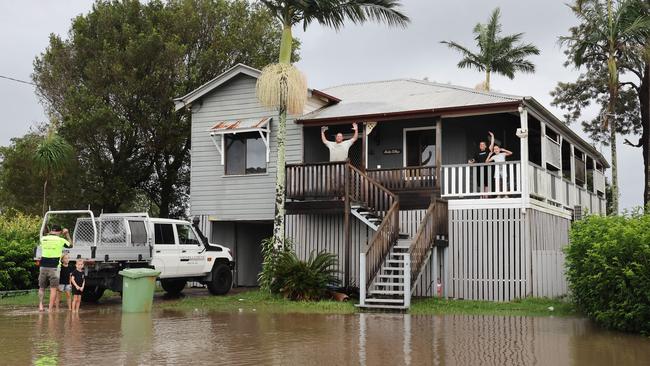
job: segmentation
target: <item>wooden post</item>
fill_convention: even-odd
[[[344,269],[345,267],[344,283],[345,287],[350,286],[350,272],[351,242],[351,234],[350,215],[351,215],[350,192],[350,161],[344,167],[344,232],[345,256]]]
[[[523,106],[519,106],[520,122],[520,136],[521,174],[522,209],[525,209],[530,201],[529,162],[529,143],[528,116],[527,109]]]
[[[361,306],[365,305],[366,293],[366,254],[362,252],[361,254],[360,252],[360,265],[359,269],[360,273],[360,279],[359,288],[360,294],[359,299],[359,303]]]
[[[436,120],[435,135],[435,150],[435,190],[441,193],[441,176],[442,154],[442,118],[438,116]]]
[[[367,169],[368,162],[367,159],[367,145],[366,122],[362,123],[363,132],[361,133],[362,145],[361,169],[364,173]]]
[[[404,286],[403,303],[406,308],[410,307],[411,293],[411,262],[410,253],[405,253],[403,257],[404,263]]]

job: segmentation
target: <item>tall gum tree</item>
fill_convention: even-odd
[[[608,133],[611,156],[612,175],[611,184],[611,207],[616,214],[619,210],[619,194],[617,148],[616,144],[618,129],[616,113],[621,91],[620,75],[622,66],[630,63],[634,63],[633,59],[638,57],[640,48],[644,48],[650,33],[650,18],[644,8],[643,3],[637,0],[578,0],[570,7],[581,23],[577,27],[570,28],[570,36],[561,37],[560,41],[568,47],[567,54],[572,64],[579,68],[583,66],[606,70],[605,79],[608,97],[605,111],[601,115],[601,128]]]
[[[292,34],[292,27],[301,23],[305,31],[313,21],[339,31],[347,21],[357,24],[373,21],[383,22],[391,26],[405,27],[410,19],[398,9],[401,7],[400,1],[394,0],[326,0],[312,1],[290,0],[263,0],[261,1],[281,24],[282,32],[278,63],[269,65],[263,69],[257,84],[257,93],[261,104],[278,110],[279,117],[276,136],[277,144],[277,155],[274,228],[273,235],[275,246],[284,242],[285,188],[285,146],[287,113],[301,115],[307,95],[307,86],[303,74],[291,64]]]

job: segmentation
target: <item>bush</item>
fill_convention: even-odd
[[[650,334],[650,215],[633,214],[626,216],[615,216],[607,217],[591,216],[584,220],[574,223],[571,229],[570,244],[566,249],[567,269],[567,276],[577,307],[585,314],[603,326],[612,329]]]
[[[339,285],[336,268],[338,260],[334,254],[326,252],[320,252],[314,255],[314,252],[311,252],[309,259],[305,261],[300,260],[293,251],[283,251],[278,258],[276,272],[276,280],[271,288],[273,292],[279,293],[288,298],[294,300],[318,300],[324,297],[327,292],[328,286]]]
[[[288,239],[278,245],[275,245],[275,241],[273,237],[270,238],[264,239],[261,244],[261,250],[263,258],[262,271],[258,277],[260,288],[263,292],[272,292],[272,288],[277,276],[276,277],[278,259],[281,254],[287,252],[293,252],[293,243]]]
[[[40,225],[41,219],[38,217],[25,215],[14,211],[11,211],[0,214],[0,291],[36,288],[38,269],[33,260],[34,254],[34,249],[38,244]]]

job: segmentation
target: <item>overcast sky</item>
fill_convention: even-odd
[[[407,29],[388,28],[381,25],[349,26],[339,32],[313,25],[305,33],[296,28],[296,34],[302,41],[301,60],[297,65],[307,75],[310,87],[321,88],[343,83],[411,77],[472,87],[483,80],[483,75],[476,71],[456,69],[459,55],[440,44],[440,40],[453,40],[468,46],[473,46],[472,29],[477,22],[485,22],[494,7],[501,6],[504,33],[525,32],[525,41],[534,43],[541,51],[541,55],[531,58],[538,68],[534,75],[520,74],[513,81],[495,74],[492,78],[492,89],[506,93],[533,96],[560,117],[562,112],[550,106],[549,92],[560,81],[574,81],[579,71],[562,67],[565,58],[556,40],[577,22],[562,0],[501,0],[497,1],[457,0],[404,0],[403,11],[413,20]],[[62,0],[58,1],[34,0],[9,1],[3,0],[0,4],[0,38],[0,75],[29,81],[34,58],[46,48],[50,33],[66,35],[72,18],[91,9],[92,2],[88,0]],[[31,86],[0,78],[0,109],[2,113],[0,125],[0,145],[7,145],[12,137],[22,136],[32,125],[47,120]],[[641,204],[643,188],[643,169],[640,149],[619,144],[619,179],[621,187],[621,208],[630,208]],[[584,136],[577,123],[572,128]],[[597,147],[608,158],[609,150]]]

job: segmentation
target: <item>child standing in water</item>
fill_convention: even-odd
[[[72,310],[71,286],[70,281],[70,276],[72,268],[69,264],[69,258],[68,254],[64,254],[61,259],[59,282],[59,289],[56,300],[55,305],[56,309],[58,310],[60,299],[61,301],[61,294],[65,293],[66,297],[68,310]]]
[[[70,275],[70,279],[72,286],[72,292],[73,296],[72,305],[72,312],[78,312],[80,305],[81,300],[81,296],[83,292],[85,284],[85,275],[83,270],[84,264],[83,259],[77,259],[76,264],[76,268],[72,271]]]

